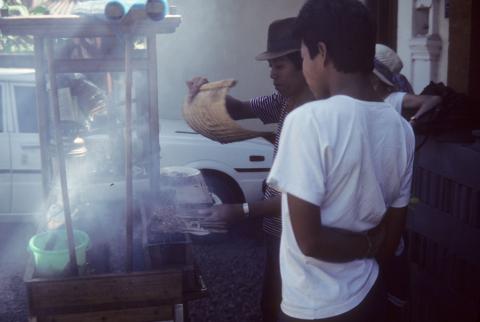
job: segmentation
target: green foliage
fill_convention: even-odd
[[[6,35],[0,35],[0,53],[6,53],[10,54],[19,53],[32,53],[34,50],[33,37],[29,36],[23,36],[25,37]],[[38,6],[31,9],[24,5],[22,3],[20,0],[7,0],[3,5],[2,10],[2,14],[10,16],[18,16],[41,15],[50,14],[47,8],[43,6]]]
[[[33,37],[29,36],[22,37],[18,36],[12,36],[8,35],[6,36],[2,35],[0,38],[0,52],[12,54],[13,53],[31,53],[34,51],[33,44]]]
[[[50,14],[50,13],[47,7],[40,5],[30,10],[30,14],[33,15],[46,15]]]

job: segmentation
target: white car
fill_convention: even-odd
[[[0,218],[19,218],[23,215],[32,215],[38,211],[42,196],[40,150],[38,133],[35,94],[34,71],[30,69],[10,69],[0,68],[0,152]],[[226,202],[249,202],[261,199],[263,182],[267,175],[272,163],[273,151],[272,145],[263,139],[257,139],[223,145],[208,139],[196,133],[182,120],[162,120],[160,122],[160,167],[185,166],[200,169],[204,175],[206,182],[217,201]],[[89,138],[85,137],[86,145],[88,151]]]

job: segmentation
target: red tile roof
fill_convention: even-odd
[[[51,15],[66,15],[71,14],[72,11],[74,7],[78,2],[79,1],[73,0],[48,0],[44,2],[43,1],[42,5],[48,8],[50,12]]]

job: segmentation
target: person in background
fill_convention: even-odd
[[[375,89],[384,100],[393,106],[398,113],[414,122],[416,117],[428,111],[441,102],[440,96],[418,95],[414,94],[408,81],[400,72],[403,67],[403,64],[399,56],[390,48],[381,44],[376,44],[375,51],[373,78],[372,82]],[[404,321],[409,303],[409,277],[408,261],[405,248],[406,250],[405,236],[402,237],[393,257],[384,262],[383,272],[385,279],[388,300],[387,311],[387,316],[389,322]]]
[[[441,100],[440,96],[422,95],[415,95],[411,89],[410,85],[404,76],[400,72],[403,67],[403,64],[399,56],[390,48],[381,44],[376,44],[375,51],[374,68],[372,78],[372,83],[376,91],[385,101],[389,103],[402,115],[412,122],[439,104]]]
[[[298,106],[313,99],[313,95],[306,84],[302,71],[302,62],[300,54],[300,41],[295,39],[292,34],[295,18],[287,18],[271,22],[268,31],[267,50],[255,58],[260,61],[267,61],[270,68],[270,76],[276,91],[272,95],[253,98],[248,101],[241,101],[230,96],[227,97],[226,106],[228,112],[234,120],[253,118],[260,118],[263,123],[279,123],[274,137],[269,139],[274,145],[274,155],[277,150],[277,145],[285,116]],[[281,298],[281,282],[278,257],[281,229],[280,215],[281,209],[279,192],[267,185],[264,194],[264,200],[248,204],[224,204],[215,206],[209,210],[210,214],[209,218],[201,224],[206,228],[224,228],[249,217],[263,217],[263,226],[266,248],[266,258],[261,308],[262,308],[263,321],[277,321]],[[208,82],[207,78],[197,77],[187,82],[190,98],[194,97],[202,85]]]
[[[369,79],[373,69],[376,28],[367,8],[358,0],[308,0],[301,10],[296,21],[295,33],[302,42],[303,73],[309,86],[317,99],[298,108],[287,116],[281,136],[277,155],[267,181],[269,185],[282,192],[282,231],[280,251],[282,286],[281,321],[386,321],[386,294],[378,263],[392,256],[398,244],[405,225],[407,207],[409,203],[414,151],[414,136],[411,126],[375,92]],[[371,245],[380,245],[378,250]]]
[[[377,43],[375,47],[375,60],[380,63],[384,65],[389,69],[392,74],[392,78],[391,81],[394,85],[394,90],[400,92],[405,92],[410,94],[414,94],[413,88],[408,80],[401,72],[403,67],[403,63],[400,58],[392,49],[385,45]]]

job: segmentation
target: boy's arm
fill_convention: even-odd
[[[246,216],[243,210],[243,204],[221,204],[213,207],[207,210],[203,210],[201,214],[210,215],[202,222],[202,226],[206,228],[218,228],[225,229],[234,224],[245,219]],[[281,213],[281,196],[279,195],[272,198],[249,203],[249,213],[248,217],[279,217]]]
[[[249,204],[250,212],[250,216],[255,217],[280,217],[281,213],[281,194],[277,195],[277,196],[267,199],[259,201],[254,202]]]
[[[258,116],[254,113],[252,108],[250,102],[246,101],[241,101],[232,97],[233,96],[227,96],[226,99],[226,107],[227,111],[232,118],[232,119],[237,120],[247,119],[252,118],[257,118]]]
[[[259,116],[255,112],[250,101],[241,101],[234,98],[230,96],[226,96],[226,108],[228,113],[232,119],[237,120],[259,118]],[[263,136],[263,138],[272,144],[275,144],[275,135],[274,133]]]
[[[397,208],[390,207],[387,211],[383,220],[381,221],[384,223],[386,231],[385,230],[386,235],[384,240],[379,249],[376,256],[377,260],[381,263],[385,261],[389,257],[393,256],[400,242],[401,237],[406,225],[407,207]]]
[[[305,256],[311,257],[330,262],[347,262],[362,258],[373,257],[382,243],[385,233],[385,226],[384,222],[367,233],[363,233],[353,232],[341,229],[326,227],[321,224],[321,220],[320,207],[289,194],[288,195],[288,203],[292,228],[298,245],[300,249]]]

